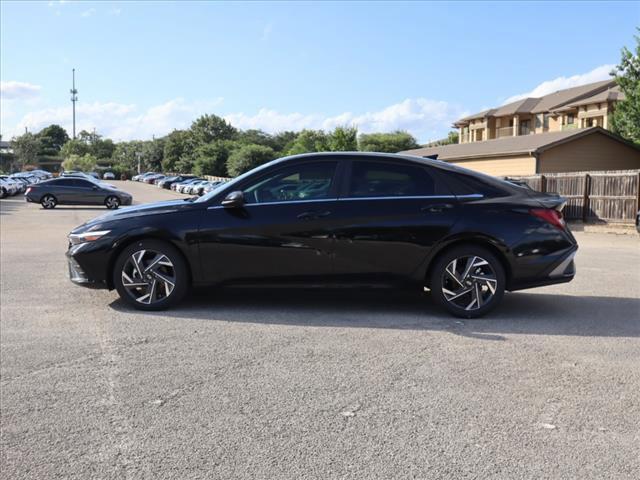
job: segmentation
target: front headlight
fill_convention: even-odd
[[[98,240],[109,233],[110,233],[110,230],[103,230],[101,231],[90,231],[82,233],[74,234],[69,234],[68,238],[72,245],[77,245],[83,243],[89,242],[93,242]]]

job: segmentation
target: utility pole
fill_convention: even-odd
[[[76,110],[75,110],[77,99],[78,101],[77,95],[78,91],[75,87],[75,67],[72,71],[72,79],[73,77],[72,84],[72,88],[70,91],[71,95],[71,99],[73,106],[73,139],[76,139]]]

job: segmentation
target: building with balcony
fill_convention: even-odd
[[[538,98],[526,98],[495,108],[489,109],[461,119],[454,123],[454,127],[459,129],[459,143],[468,143],[508,137],[538,134],[598,126],[605,129],[609,129],[609,116],[615,107],[616,102],[624,98],[614,80],[608,80],[563,90]]]
[[[460,119],[455,124],[460,130],[459,143],[415,149],[403,153],[438,159],[492,175],[501,176],[524,176],[532,174],[583,171],[640,169],[640,148],[609,131],[609,117],[618,101],[623,100],[623,95],[613,81],[605,81],[559,91],[540,98],[527,98]]]

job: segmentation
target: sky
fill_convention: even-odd
[[[640,25],[640,2],[305,2],[166,2],[0,1],[0,132],[5,140],[26,130],[36,132],[54,122],[71,131],[72,120],[70,95],[72,68],[76,68],[77,130],[92,130],[116,140],[147,139],[189,126],[194,119],[205,113],[219,114],[241,129],[259,128],[269,132],[315,128],[331,129],[338,125],[356,125],[360,132],[407,130],[423,143],[445,137],[455,119],[524,96],[539,96],[560,89],[609,78],[610,69],[619,61],[622,46],[633,47],[635,28]]]

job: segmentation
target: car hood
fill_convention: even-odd
[[[121,208],[117,210],[96,217],[75,229],[74,231],[84,229],[96,225],[118,220],[143,216],[171,213],[193,208],[195,204],[187,199],[179,199],[177,200],[171,200]]]

